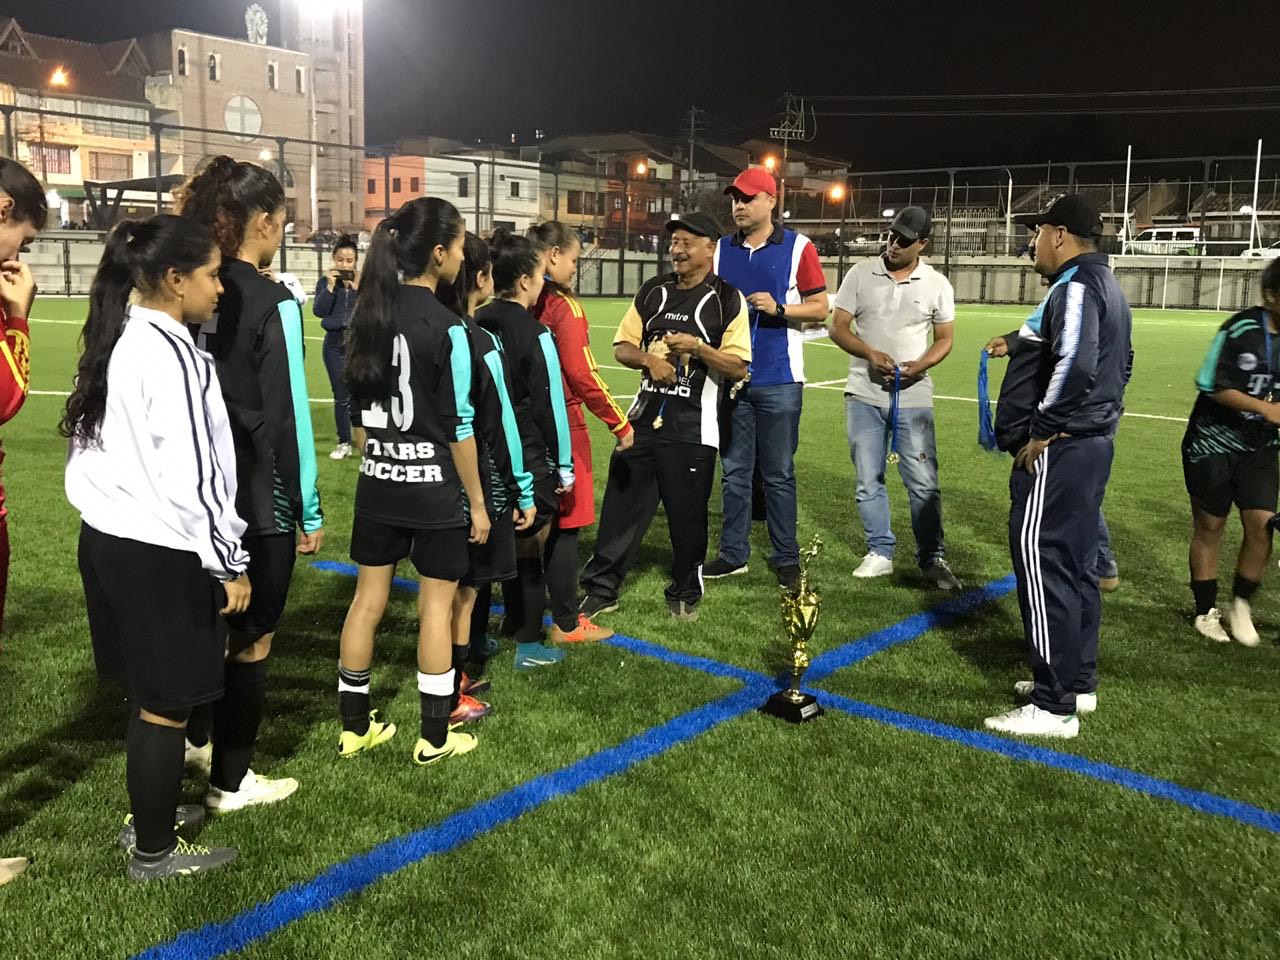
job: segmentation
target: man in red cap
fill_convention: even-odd
[[[813,243],[774,219],[777,188],[773,176],[759,167],[744,170],[724,192],[731,197],[736,232],[719,240],[713,271],[747,298],[753,355],[748,380],[729,401],[721,450],[722,468],[723,522],[718,557],[704,567],[704,577],[711,579],[747,572],[752,506],[752,478],[758,468],[763,483],[767,522],[772,548],[769,563],[782,587],[794,587],[798,581],[797,502],[794,456],[797,448],[804,382],[802,322],[825,320],[829,310],[826,281]]]

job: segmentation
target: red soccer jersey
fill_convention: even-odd
[[[0,304],[0,352],[3,356],[0,366],[0,424],[7,422],[19,411],[26,399],[29,390],[30,350],[28,319],[8,315]]]
[[[548,281],[531,313],[550,329],[556,344],[564,379],[566,400],[570,408],[584,405],[618,437],[624,436],[632,429],[623,410],[619,407],[601,376],[590,347],[588,322],[581,304],[570,292],[555,287]]]

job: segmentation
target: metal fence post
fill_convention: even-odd
[[[1165,309],[1167,305],[1167,292],[1170,257],[1166,257],[1164,267],[1162,287],[1161,310]]]
[[[72,292],[71,267],[70,260],[70,241],[65,239],[62,241],[63,249],[64,283],[64,294],[70,296]]]
[[[156,211],[157,215],[162,212],[163,198],[162,159],[162,150],[161,137],[163,126],[158,123],[152,123],[152,130],[154,137],[154,158]]]
[[[5,151],[5,156],[11,159],[16,159],[15,152],[15,145],[13,133],[13,122],[12,117],[15,107],[8,105],[2,105],[0,109],[3,113],[4,119]]]
[[[276,137],[277,149],[277,161],[279,178],[282,187],[287,187],[287,174],[285,160],[285,148],[287,144],[287,138]],[[281,238],[280,253],[280,267],[281,271],[287,270],[287,256],[288,234],[284,233]]]
[[[384,219],[391,216],[391,155],[390,151],[385,151],[383,156],[384,162]]]
[[[629,237],[629,217],[630,199],[629,194],[630,172],[630,163],[628,159],[623,181],[622,202],[622,235],[619,247],[617,296],[621,298],[625,295],[624,290],[624,283],[626,256],[626,247]]]

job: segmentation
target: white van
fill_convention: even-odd
[[[1199,228],[1190,226],[1175,226],[1173,227],[1151,227],[1143,230],[1127,245],[1127,253],[1132,254],[1161,255],[1196,255],[1201,252]]]

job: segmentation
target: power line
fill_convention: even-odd
[[[1096,98],[1124,98],[1208,96],[1213,95],[1251,93],[1280,93],[1280,86],[1253,86],[1151,90],[1078,92],[1074,93],[999,93],[943,94],[842,95],[806,96],[806,100],[854,102],[923,101],[1002,100],[1054,100]]]
[[[831,118],[936,118],[1050,116],[1103,115],[1157,115],[1199,113],[1215,113],[1280,111],[1280,103],[1260,104],[1225,104],[1159,107],[1091,107],[1036,109],[976,110],[967,109],[951,110],[877,111],[818,111],[814,116]]]

